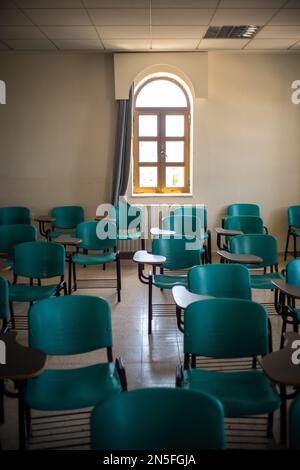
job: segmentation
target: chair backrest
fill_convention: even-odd
[[[182,214],[177,215],[173,214],[174,215],[167,216],[162,219],[162,229],[169,230],[174,230],[178,234],[182,234],[186,236],[196,236],[200,238],[202,233],[201,226],[201,221],[198,217],[191,215],[180,215]]]
[[[13,256],[13,250],[14,246],[18,244],[23,242],[36,241],[37,239],[37,232],[36,228],[32,225],[24,224],[12,224],[10,225],[0,225],[0,252],[8,254]]]
[[[9,291],[8,282],[5,278],[1,277],[0,278],[0,319],[8,319],[9,305]]]
[[[91,444],[93,449],[102,450],[157,450],[161,451],[169,449],[225,449],[224,422],[224,413],[222,404],[213,397],[204,393],[176,388],[147,388],[116,394],[94,409],[91,416]]]
[[[199,241],[195,237],[175,236],[168,237],[164,237],[154,238],[152,242],[152,250],[153,254],[157,255],[166,256],[166,261],[163,267],[167,269],[174,270],[189,268],[200,264],[200,246]]]
[[[30,224],[31,222],[31,213],[29,208],[25,207],[3,207],[1,208],[0,209],[0,225],[13,224]]]
[[[135,206],[129,204],[117,205],[113,207],[113,211],[110,212],[108,216],[114,219],[118,230],[127,230],[131,228],[138,230],[142,229],[141,228],[142,220],[142,209],[136,206]]]
[[[265,267],[271,266],[278,265],[277,240],[274,236],[265,234],[249,234],[245,235],[241,235],[231,238],[230,245],[230,252],[237,254],[250,254],[255,255],[261,257],[263,261],[261,263],[253,265],[249,265],[250,268]]]
[[[176,208],[174,211],[174,215],[191,216],[197,217],[199,218],[201,222],[201,226],[203,227],[206,232],[207,228],[207,210],[205,206],[181,206],[183,207]]]
[[[300,205],[293,205],[295,206],[290,206],[288,209],[288,224],[289,226],[293,226],[299,228],[300,226]]]
[[[240,216],[244,215],[251,216],[255,216],[260,217],[260,210],[259,206],[255,204],[243,203],[235,203],[237,204],[232,204],[228,206],[227,210],[228,216]]]
[[[33,242],[27,242],[19,244],[14,247],[14,264],[13,266],[14,274],[18,276],[22,276],[35,279],[41,279],[50,278],[58,276],[63,276],[65,271],[65,248],[61,245],[44,241],[37,241]]]
[[[33,305],[29,311],[29,342],[31,347],[40,349],[50,355],[67,355],[80,354],[91,351],[112,346],[112,332],[110,306],[105,299],[94,296],[75,295],[77,296],[66,296],[56,297],[41,301]]]
[[[116,233],[116,227],[115,223],[109,221],[105,222],[105,226],[103,221],[98,222],[94,221],[87,222],[83,222],[78,225],[76,229],[76,236],[82,240],[82,243],[78,247],[90,250],[102,250],[108,248],[113,248],[117,246]],[[102,230],[102,226],[106,228],[106,231]]]
[[[188,274],[188,280],[189,290],[194,293],[202,295],[209,295],[215,297],[221,297],[238,298],[250,300],[252,299],[251,291],[250,276],[249,271],[245,266],[232,264],[210,264],[208,265],[196,266],[191,269]]]
[[[269,335],[268,328],[268,316],[265,307],[258,303],[249,300],[222,298],[195,302],[189,305],[185,311],[184,320],[184,352],[207,357],[218,358],[233,358],[250,357],[267,354],[269,350],[268,339]]]
[[[241,231],[245,234],[253,233],[254,234],[261,234],[265,233],[263,221],[260,217],[254,216],[240,215],[242,216],[229,216],[225,219],[224,228],[230,230],[237,230]]]
[[[298,394],[294,399],[291,404],[289,408],[289,445],[290,449],[296,450],[300,450],[300,395]]]
[[[53,227],[64,229],[74,229],[80,223],[84,221],[84,209],[80,206],[62,206],[60,207],[56,207],[52,209],[52,217],[56,219],[53,223]]]
[[[296,259],[292,260],[287,264],[286,269],[286,279],[289,284],[298,285],[300,285],[300,257]]]

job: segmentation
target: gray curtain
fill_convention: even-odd
[[[129,100],[118,100],[118,114],[114,161],[114,168],[112,186],[112,204],[117,205],[120,197],[125,195],[127,189],[130,169],[131,147],[132,124],[133,118],[133,108],[134,86],[132,83],[129,94]]]

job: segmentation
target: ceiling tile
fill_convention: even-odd
[[[152,42],[152,49],[157,50],[187,50],[196,49],[199,43],[199,39],[153,39]]]
[[[104,8],[108,9],[115,8],[150,8],[150,0],[83,0],[83,4],[84,4],[86,8]]]
[[[197,9],[200,8],[205,8],[209,9],[212,8],[216,8],[218,3],[218,0],[152,0],[151,4],[152,8],[193,8]]]
[[[214,10],[210,9],[153,9],[152,12],[152,25],[157,25],[208,25],[212,17]]]
[[[0,41],[0,50],[7,50],[10,48],[8,46]]]
[[[295,39],[253,39],[246,47],[246,49],[286,49],[295,43]]]
[[[91,16],[93,22],[96,26],[119,25],[129,26],[132,25],[150,25],[150,10],[144,9],[90,9],[89,12]]]
[[[140,38],[145,39],[150,38],[151,35],[150,30],[150,26],[132,26],[128,27],[124,26],[99,26],[101,27],[96,27],[101,38],[108,39],[108,38],[117,39],[136,39]]]
[[[74,25],[91,25],[89,17],[84,9],[26,9],[26,14],[32,19],[35,24],[42,26],[46,26],[50,25],[57,26],[61,25],[65,26]]]
[[[119,39],[105,39],[107,40],[103,40],[104,47],[108,50],[128,50],[132,51],[141,50],[149,50],[151,45],[151,44],[150,40],[142,39],[123,39],[125,40]]]
[[[219,6],[218,4],[218,8],[242,9],[243,8],[261,8],[266,9],[268,8],[273,9],[280,8],[285,4],[286,0],[221,0]]]
[[[293,38],[299,38],[300,40],[300,26],[265,26],[262,30],[258,32],[255,38],[260,39],[265,38],[274,39],[278,39],[282,38],[286,39]]]
[[[49,41],[46,39],[41,39],[37,40],[9,40],[5,41],[12,49],[17,50],[51,50],[56,49],[54,45]]]
[[[281,9],[272,19],[269,24],[272,25],[300,25],[300,9]]]
[[[24,9],[29,8],[36,8],[41,9],[46,8],[82,8],[82,5],[81,0],[15,0],[15,2],[18,6],[19,7]]]
[[[1,10],[0,19],[0,25],[15,26],[32,25],[32,22],[20,11],[16,9],[3,9]]]
[[[98,36],[93,26],[45,26],[41,28],[48,38],[56,40],[73,39],[79,39],[77,40],[83,39],[85,40],[98,39]]]
[[[172,38],[176,39],[183,38],[189,39],[190,38],[201,38],[205,33],[208,27],[204,26],[152,26],[152,38]]]
[[[292,46],[292,49],[300,49],[300,41],[297,42],[297,43]]]
[[[99,39],[95,40],[70,40],[66,39],[64,40],[55,40],[54,42],[57,47],[61,50],[99,50],[103,49],[103,47]]]
[[[246,45],[249,40],[247,39],[202,39],[199,45],[199,49],[241,49]]]
[[[298,0],[289,0],[284,6],[284,8],[299,8],[300,4],[300,1]]]
[[[42,33],[37,27],[33,26],[0,26],[0,39],[34,39],[45,38],[45,37]]]
[[[218,9],[215,14],[211,24],[212,25],[220,26],[225,25],[264,25],[274,14],[277,10],[267,9]]]

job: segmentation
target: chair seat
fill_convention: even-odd
[[[225,416],[230,417],[237,417],[260,414],[266,414],[271,413],[280,407],[280,398],[275,386],[265,375],[262,371],[253,370],[237,372],[219,372],[194,369],[190,369],[185,372],[184,388],[198,390],[212,395],[220,400],[224,407]]]
[[[25,391],[25,400],[28,406],[33,409],[54,411],[57,410],[67,410],[83,408],[93,406],[102,402],[113,393],[121,392],[122,389],[114,363],[106,363],[73,369],[46,370],[39,377],[28,380]]]
[[[280,273],[271,273],[259,275],[251,275],[251,288],[260,289],[274,289],[275,287],[272,282],[272,280],[276,280],[280,279],[284,280],[284,276]]]
[[[49,298],[56,294],[57,285],[51,285],[39,286],[37,285],[31,286],[28,284],[12,284],[9,288],[9,296],[11,301],[18,302],[30,302],[37,301]]]
[[[153,278],[153,284],[157,287],[167,289],[171,289],[175,286],[183,286],[188,287],[187,275],[168,275],[160,274],[158,275],[154,275]]]
[[[124,240],[122,241],[131,240],[137,240],[141,238],[142,236],[142,232],[138,231],[134,232],[135,231],[131,232],[118,233],[117,238],[119,240]]]
[[[76,237],[76,231],[59,231],[53,230],[55,231],[49,231],[47,234],[47,238],[52,239],[56,238],[60,236]]]
[[[104,254],[86,255],[82,254],[78,254],[74,255],[72,260],[74,264],[85,265],[95,265],[104,264],[115,261],[116,259],[116,253],[102,253]]]

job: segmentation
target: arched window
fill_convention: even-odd
[[[170,77],[161,76],[146,80],[138,89],[135,96],[135,101],[133,135],[133,152],[134,164],[133,181],[134,193],[190,193],[190,101],[187,93],[182,84]]]

